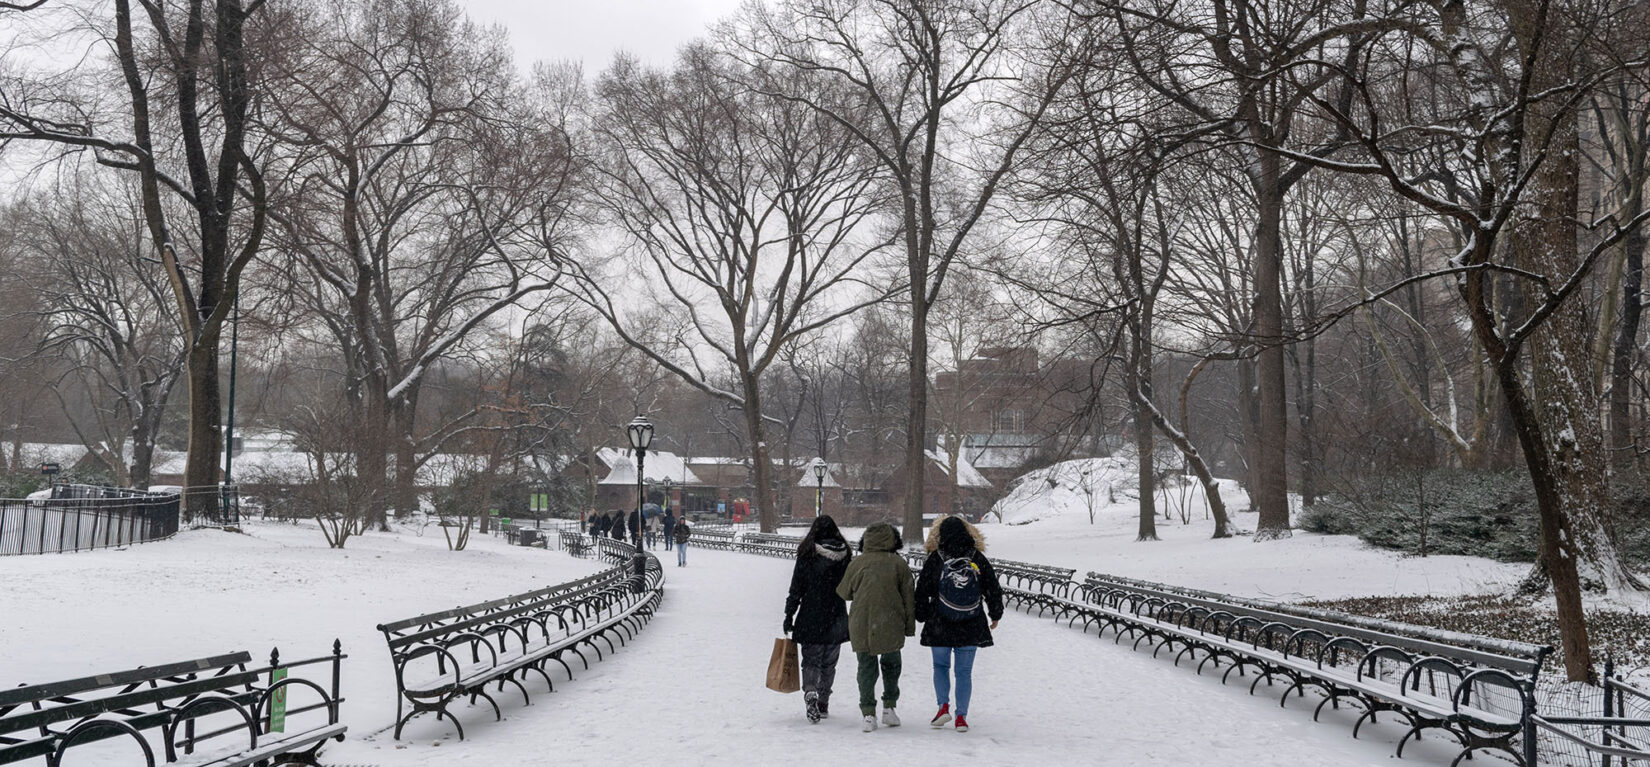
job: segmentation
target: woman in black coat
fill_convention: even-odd
[[[819,516],[799,546],[785,607],[784,630],[800,646],[802,680],[808,718],[813,724],[826,717],[842,643],[849,639],[847,605],[837,592],[852,555],[848,543],[831,516]]]
[[[940,728],[952,719],[950,700],[953,668],[956,679],[955,727],[960,733],[969,730],[966,718],[971,695],[971,673],[976,650],[993,644],[991,630],[996,628],[1004,610],[1001,586],[989,561],[983,553],[985,543],[978,529],[959,516],[947,516],[931,529],[924,545],[929,553],[916,586],[916,620],[924,624],[920,644],[931,647],[934,665],[934,683],[939,708],[930,725]],[[974,604],[957,604],[963,594],[973,594]]]

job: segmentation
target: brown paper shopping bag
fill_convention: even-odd
[[[801,690],[798,647],[794,641],[782,637],[775,640],[768,668],[766,685],[769,689],[783,693],[792,693]]]

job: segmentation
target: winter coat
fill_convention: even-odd
[[[967,531],[965,535],[942,539],[939,522],[931,527],[924,546],[929,553],[919,576],[916,588],[916,618],[924,624],[920,641],[923,646],[952,647],[987,647],[993,644],[989,623],[1001,619],[1004,612],[1002,589],[992,566],[983,553],[985,546],[983,535],[972,525],[958,518]],[[939,612],[939,580],[947,559],[968,557],[978,569],[984,611],[962,621],[949,620]]]
[[[852,603],[849,621],[852,650],[861,653],[884,654],[898,651],[904,647],[904,638],[915,635],[914,591],[910,568],[897,550],[898,533],[887,523],[875,523],[867,529],[862,540],[864,552],[851,561],[836,592],[839,596]]]
[[[836,590],[849,566],[851,555],[845,540],[830,540],[816,543],[814,555],[799,556],[794,567],[785,608],[786,619],[794,621],[793,640],[800,644],[839,644],[849,639],[848,611],[845,603]]]
[[[676,525],[676,518],[671,514],[667,512],[662,524],[663,526],[663,532],[665,536],[669,537],[673,535]]]
[[[691,536],[691,526],[685,518],[676,523],[673,534],[675,542],[679,544],[684,544],[688,542]]]

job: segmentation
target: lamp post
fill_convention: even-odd
[[[816,518],[822,515],[822,496],[823,480],[827,470],[827,465],[822,457],[816,457],[812,463],[812,470],[816,478],[817,487],[816,490]]]
[[[234,454],[234,425],[236,380],[238,356],[239,291],[237,289],[233,305],[229,384],[225,430],[225,447],[222,491],[220,499],[221,511],[225,523],[233,522],[238,523],[238,513],[231,519],[230,514],[229,494],[232,483],[232,470]],[[238,493],[235,507],[238,512]]]
[[[646,452],[652,441],[654,428],[650,421],[643,415],[638,415],[627,425],[627,436],[636,456],[637,472],[637,499],[636,510],[638,525],[636,538],[640,537],[642,522],[642,507],[644,503],[644,478],[643,470]],[[645,558],[641,540],[634,540],[635,552],[632,563],[637,579],[634,591],[639,594],[645,582]]]

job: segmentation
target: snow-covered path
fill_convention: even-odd
[[[800,694],[782,695],[764,689],[763,676],[774,636],[778,636],[790,562],[742,554],[692,550],[688,568],[675,568],[674,555],[658,552],[666,564],[667,594],[658,616],[631,645],[545,695],[539,681],[530,707],[504,694],[504,721],[495,723],[487,706],[459,709],[469,739],[459,742],[449,725],[424,716],[410,724],[401,742],[359,729],[327,752],[327,763],[401,766],[549,764],[847,764],[855,766],[928,764],[1195,765],[1215,760],[1251,767],[1266,765],[1393,765],[1392,747],[1403,730],[1392,724],[1365,729],[1361,741],[1350,738],[1351,712],[1329,712],[1315,725],[1305,704],[1280,710],[1275,695],[1248,696],[1245,685],[1222,686],[1216,679],[1053,622],[1010,611],[996,634],[997,646],[982,651],[976,664],[970,734],[931,730],[925,723],[934,708],[928,652],[912,639],[905,651],[901,712],[908,725],[860,733],[852,657],[846,648],[838,670],[833,718],[814,726],[804,720]],[[1397,764],[1445,764],[1454,753],[1422,743]]]

